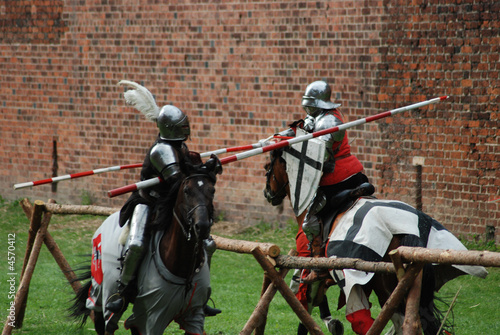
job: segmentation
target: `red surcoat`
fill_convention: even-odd
[[[324,186],[336,184],[348,178],[357,173],[363,171],[363,167],[361,163],[351,152],[347,134],[346,132],[342,141],[340,142],[334,142],[332,146],[332,151],[334,152],[335,164],[334,172],[324,173],[320,181],[320,186]],[[329,112],[343,122],[341,114],[336,110]],[[320,129],[315,129],[315,131],[322,130]]]

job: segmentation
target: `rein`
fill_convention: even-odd
[[[193,222],[192,215],[196,209],[200,207],[204,207],[208,208],[208,206],[199,204],[193,208],[187,213],[186,222],[188,223],[188,227],[185,226],[185,225],[178,215],[176,211],[176,207],[174,205],[173,211],[173,215],[176,220],[180,226],[187,240],[190,241],[192,236],[191,233],[193,230]],[[196,177],[202,177],[212,179],[209,175],[204,174],[200,173],[198,173],[186,177],[181,184],[181,186],[183,185],[186,180],[192,179]]]
[[[174,219],[180,227],[187,241],[191,241],[194,235],[195,239],[196,237],[194,249],[198,251],[200,244],[204,242],[199,241],[198,235],[196,229],[194,229],[193,214],[198,208],[203,207],[207,208],[207,211],[210,215],[209,219],[213,221],[211,211],[208,210],[209,204],[199,204],[190,209],[185,216],[185,217],[177,213],[178,206],[176,205],[173,209],[173,215]],[[206,260],[202,256],[201,264],[193,263],[192,271],[191,269],[190,274],[186,279],[184,284],[174,283],[166,278],[160,274],[160,276],[166,281],[178,285],[183,285],[187,287],[186,293],[188,292],[192,284],[192,279],[199,270]],[[198,173],[199,174],[194,174],[187,177],[183,180],[180,187],[182,187],[186,181],[193,178],[200,177],[211,179],[209,175]],[[194,256],[196,260],[196,255],[194,255]]]
[[[190,228],[186,229],[186,228],[177,214],[174,207],[173,214],[174,218],[176,219],[180,226],[187,240],[190,241],[192,236],[191,235],[191,231],[193,231],[193,222],[192,215],[196,209],[200,207],[204,207],[208,208],[208,206],[206,205],[198,205],[193,208],[187,213],[187,217],[186,221],[189,223],[188,227]]]

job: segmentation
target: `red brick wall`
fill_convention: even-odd
[[[329,81],[347,121],[448,93],[452,98],[445,103],[353,129],[349,132],[354,153],[360,158],[380,197],[403,200],[415,206],[417,190],[414,157],[423,157],[422,184],[423,209],[458,234],[485,237],[485,226],[499,227],[500,203],[488,201],[499,197],[499,142],[498,131],[500,19],[498,6],[480,1],[398,1],[262,2],[148,1],[95,1],[0,1],[0,104],[1,108],[0,141],[3,151],[0,170],[0,195],[5,198],[55,199],[61,203],[79,203],[89,198],[100,205],[120,206],[127,196],[108,200],[105,191],[137,181],[139,170],[121,171],[61,182],[53,189],[49,185],[13,191],[12,184],[81,171],[109,166],[140,162],[156,134],[156,127],[123,102],[123,89],[116,85],[121,78],[136,81],[151,89],[159,105],[174,104],[190,115],[193,130],[189,148],[200,152],[255,142],[285,128],[287,123],[305,116],[299,106],[302,93],[309,82],[320,79]],[[226,165],[217,187],[217,209],[227,219],[252,224],[261,220],[285,222],[292,216],[287,202],[284,212],[267,204],[262,195],[265,180],[263,166],[267,157],[263,155]],[[57,169],[54,168],[53,147],[57,145]]]
[[[499,203],[490,201],[499,198],[500,174],[500,134],[499,125],[500,81],[499,77],[500,67],[499,57],[500,47],[500,2],[479,1],[416,1],[409,5],[404,1],[391,1],[384,4],[386,12],[381,38],[385,41],[379,50],[382,57],[378,96],[383,106],[391,107],[390,101],[402,102],[442,94],[451,95],[450,102],[410,113],[411,117],[389,119],[382,127],[382,149],[387,154],[377,165],[381,175],[379,191],[386,197],[396,194],[403,200],[410,202],[414,195],[417,168],[413,166],[413,157],[421,157],[425,160],[422,169],[422,194],[424,210],[439,218],[450,229],[468,236],[485,236],[487,226],[499,227],[500,216]]]

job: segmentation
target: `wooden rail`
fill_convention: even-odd
[[[265,326],[269,304],[278,290],[311,334],[323,334],[321,330],[290,290],[283,280],[288,269],[296,268],[305,269],[354,269],[369,272],[396,273],[399,283],[374,323],[368,334],[371,335],[380,334],[390,318],[407,293],[407,311],[412,311],[403,326],[404,333],[409,335],[418,334],[421,330],[417,314],[421,283],[421,269],[425,263],[432,263],[466,265],[477,265],[489,267],[500,267],[500,253],[485,251],[464,251],[401,247],[389,253],[393,262],[369,262],[358,259],[344,258],[319,258],[297,257],[293,250],[287,255],[280,255],[280,247],[271,243],[262,243],[230,239],[212,235],[218,249],[232,252],[252,254],[264,270],[264,282],[260,301],[240,334],[251,334],[256,328],[261,335]],[[75,292],[82,286],[76,280],[76,276],[48,230],[51,214],[77,214],[110,215],[120,209],[96,206],[61,205],[50,199],[47,203],[37,200],[33,205],[25,198],[20,203],[30,223],[27,245],[19,286],[15,298],[15,328],[21,328],[27,301],[30,283],[42,244],[45,243]],[[1,335],[10,335],[14,327],[8,318]],[[274,268],[281,268],[279,272]]]

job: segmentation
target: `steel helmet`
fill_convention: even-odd
[[[165,140],[185,140],[189,137],[190,133],[190,127],[188,117],[178,108],[172,105],[166,105],[161,108],[159,115],[157,119],[157,124],[160,133],[160,137]]]
[[[324,81],[315,81],[307,86],[306,90],[302,99],[302,106],[306,112],[308,114],[314,117],[318,115],[320,109],[331,110],[337,108],[341,106],[341,104],[337,104],[330,101],[331,95],[331,89],[329,85]]]

